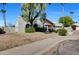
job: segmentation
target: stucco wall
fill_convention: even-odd
[[[25,27],[26,23],[22,18],[23,17],[18,17],[16,21],[15,28],[15,32],[24,32]]]
[[[15,28],[15,32],[25,32],[25,27],[27,23],[27,22],[22,19],[22,17],[18,17],[16,21]],[[42,27],[43,25],[41,21],[37,19],[38,20],[35,20],[33,24],[35,23],[38,24],[39,27]]]

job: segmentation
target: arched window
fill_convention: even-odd
[[[26,26],[24,27],[29,28],[30,26],[30,24],[26,24]]]

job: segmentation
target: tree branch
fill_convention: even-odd
[[[41,10],[40,10],[33,19],[33,21],[38,17],[41,12]]]

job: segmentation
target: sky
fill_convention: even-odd
[[[12,24],[13,26],[16,22],[17,17],[20,16],[21,12],[21,8],[19,3],[7,3],[5,7],[6,11],[6,20],[7,24]],[[3,17],[2,13],[0,13],[0,26],[3,26],[4,24]],[[0,3],[0,8],[1,10],[2,6]]]
[[[47,19],[48,19],[53,22],[58,22],[59,18],[63,16],[68,16],[72,17],[73,20],[79,22],[78,19],[79,21],[79,4],[75,3],[65,3],[64,6],[64,13],[62,16],[62,11],[61,7],[62,9],[61,4],[57,3],[54,3],[50,5],[48,3],[46,9]],[[13,24],[13,26],[16,22],[17,17],[20,16],[21,12],[21,4],[19,3],[7,3],[5,7],[7,7],[5,9],[7,10],[6,15],[7,24]],[[1,12],[0,15],[0,26],[3,26],[4,24],[3,20],[3,16]],[[75,13],[72,15],[68,12],[72,11]],[[1,10],[2,6],[0,3],[0,8]]]

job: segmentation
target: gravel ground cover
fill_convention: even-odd
[[[49,34],[38,32],[34,32],[36,33],[15,33],[1,34],[0,37],[0,51],[11,48],[22,45],[31,43],[37,41],[45,39],[50,37],[57,36],[57,34],[55,33],[49,33]]]

